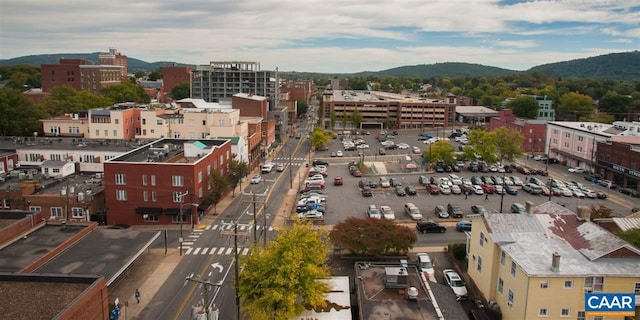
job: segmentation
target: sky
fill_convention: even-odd
[[[537,65],[590,57],[611,53],[640,50],[640,0],[548,0],[544,1],[490,0],[173,0],[118,0],[98,1],[76,0],[0,0],[0,60],[35,54],[106,52],[111,47],[128,56],[148,62],[167,61],[204,66],[211,61],[259,61],[262,70],[333,73],[347,73],[384,70],[400,66],[452,62],[466,62],[517,70],[526,70]]]

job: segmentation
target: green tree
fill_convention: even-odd
[[[307,102],[303,99],[296,99],[297,105],[297,113],[298,115],[307,113],[309,107]]]
[[[455,162],[454,153],[454,149],[452,145],[448,142],[443,140],[439,140],[433,144],[423,152],[423,157],[427,163],[436,163],[442,161],[447,165],[451,165]]]
[[[382,219],[362,218],[349,217],[344,221],[337,223],[330,232],[329,237],[332,243],[338,247],[359,256],[375,256],[393,254],[406,254],[413,245],[417,239],[416,233],[411,228],[397,224],[389,220]]]
[[[519,117],[528,118],[532,118],[530,119],[536,118],[538,114],[538,110],[539,106],[537,102],[533,97],[529,96],[519,96],[510,101],[507,105],[509,108],[513,109],[514,114]]]
[[[184,99],[190,97],[190,87],[189,82],[182,82],[171,89],[171,97],[175,100],[179,100]]]
[[[585,121],[596,122],[600,123],[609,124],[613,123],[615,121],[615,117],[612,115],[603,112],[599,112],[592,118],[586,118]]]
[[[26,64],[22,64],[20,65],[0,66],[0,80],[8,80],[5,87],[18,89],[19,90],[24,90],[30,87],[35,88],[41,87],[41,76],[40,69],[34,66]]]
[[[46,113],[40,107],[36,106],[27,98],[23,95],[21,90],[10,88],[2,88],[0,91],[0,135],[5,136],[30,136],[35,132],[42,132],[42,125],[39,120],[47,117]]]
[[[317,280],[328,278],[329,274],[326,263],[329,251],[326,239],[326,232],[313,230],[312,223],[296,221],[291,229],[284,231],[264,248],[260,247],[253,248],[251,255],[243,257],[241,261],[242,270],[240,275],[239,294],[242,299],[242,307],[248,318],[256,320],[269,320],[290,319],[301,313],[306,305],[314,307],[324,307],[326,303],[324,296],[328,289],[327,285]]]
[[[78,91],[74,88],[67,85],[63,85],[51,89],[40,104],[41,109],[48,113],[48,116],[58,116],[78,111],[87,110],[97,108],[103,108],[114,104],[114,101],[107,97],[101,95],[97,95],[85,90]]]
[[[235,160],[237,159],[233,158],[228,163],[229,166],[228,171],[231,173],[228,180],[232,188],[232,196],[235,196],[235,189],[241,182],[249,173],[249,167],[247,163],[243,161]]]
[[[626,118],[628,110],[632,100],[630,96],[626,95],[621,95],[616,92],[608,91],[599,101],[598,107],[599,111],[608,113],[614,116],[615,120],[622,120]]]
[[[521,147],[524,140],[523,135],[516,131],[508,129],[505,127],[501,127],[491,132],[480,130],[472,130],[469,134],[469,144],[464,149],[465,154],[468,159],[474,159],[476,154],[481,156],[483,160],[489,163],[512,161],[523,153]]]
[[[342,130],[345,130],[347,127],[348,119],[345,112],[342,113],[341,122],[342,126]]]
[[[150,98],[145,92],[143,87],[132,83],[127,81],[124,81],[119,84],[111,85],[101,89],[101,94],[109,98],[115,102],[115,103],[130,102],[146,103],[150,102]]]
[[[625,231],[620,231],[615,233],[618,237],[625,241],[626,241],[637,248],[640,249],[640,229],[633,229]]]
[[[148,79],[151,81],[157,81],[157,80],[162,78],[162,75],[160,71],[157,70],[152,72],[148,75]]]
[[[336,116],[335,111],[331,111],[330,114],[330,126],[331,130],[334,130],[336,122]]]
[[[221,201],[225,194],[228,190],[230,183],[229,179],[216,170],[215,170],[210,174],[208,182],[212,191],[206,196],[206,201],[214,205],[214,214],[217,214],[217,204]]]
[[[317,148],[324,145],[331,140],[332,136],[323,130],[322,128],[316,127],[313,132],[312,132],[310,137],[312,146],[315,148]]]
[[[134,77],[137,79],[139,79],[145,76],[146,73],[144,71],[140,70],[139,70],[134,73]]]
[[[593,102],[592,98],[586,95],[581,94],[573,92],[570,92],[565,94],[561,97],[560,104],[558,107],[558,118],[565,120],[576,121],[580,120],[580,117],[584,117],[586,118],[590,117],[593,112]]]
[[[352,113],[351,116],[351,120],[353,125],[355,129],[359,129],[363,116],[361,112],[359,110],[355,109]]]

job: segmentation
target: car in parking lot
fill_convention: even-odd
[[[363,197],[372,197],[372,192],[370,187],[368,186],[364,186],[362,189],[361,193]]]
[[[439,187],[439,192],[444,195],[446,195],[451,194],[451,190],[450,186],[445,184],[441,184]]]
[[[383,148],[382,148],[378,149],[379,156],[380,155],[386,155],[386,150]]]
[[[415,195],[418,193],[413,185],[407,185],[405,188],[405,193],[408,195]]]
[[[405,203],[404,208],[405,214],[409,216],[412,220],[421,220],[423,217],[419,209],[415,204],[411,203]]]
[[[446,284],[452,289],[458,300],[467,300],[468,293],[464,282],[457,272],[452,269],[444,269],[443,272],[443,277]]]
[[[389,180],[390,184],[392,187],[401,186],[402,184],[400,180],[401,179],[395,178],[390,178]]]
[[[542,190],[540,186],[536,184],[530,183],[523,185],[522,190],[533,195],[535,195],[542,194]]]
[[[442,233],[446,232],[446,227],[444,224],[438,223],[432,220],[422,220],[422,219],[416,222],[416,228],[418,232],[423,233]]]
[[[522,214],[526,213],[526,208],[523,204],[519,203],[513,203],[510,208],[511,212],[511,213]]]
[[[463,213],[461,208],[457,205],[454,205],[450,203],[447,206],[447,211],[452,218],[461,218],[463,217]]]
[[[435,274],[434,265],[431,258],[430,257],[427,253],[417,253],[416,256],[416,261],[420,270],[420,272],[426,273],[426,277],[429,281],[436,282]]]
[[[334,177],[334,185],[337,186],[343,185],[344,182],[342,177],[341,176],[338,176]]]
[[[423,186],[425,186],[429,184],[430,182],[429,178],[425,176],[420,176],[418,180],[419,184]]]
[[[484,192],[481,186],[479,185],[474,185],[472,186],[475,194],[478,195],[483,195],[484,193]]]
[[[512,195],[516,195],[518,194],[518,190],[513,186],[509,185],[505,185],[504,187],[507,194]]]
[[[481,187],[484,192],[484,193],[491,194],[495,193],[496,190],[495,189],[493,185],[486,183],[482,185],[481,186]]]
[[[366,213],[369,218],[380,219],[382,218],[382,214],[381,213],[378,209],[376,205],[369,205],[366,211]]]
[[[449,218],[449,214],[443,205],[439,205],[434,208],[434,215],[439,218]]]
[[[420,148],[419,148],[415,146],[412,147],[412,152],[415,154],[420,154],[421,152]]]
[[[426,186],[426,190],[429,194],[434,195],[436,195],[440,193],[440,191],[439,187],[435,184],[429,184]]]
[[[379,180],[380,187],[385,188],[387,188],[391,186],[390,182],[388,178],[383,176],[384,177],[380,177]]]
[[[472,225],[471,221],[463,220],[464,221],[459,221],[456,225],[456,231],[462,232],[465,231],[471,231],[471,227]]]
[[[392,207],[384,205],[380,207],[380,211],[382,215],[385,220],[394,220],[395,218],[395,212],[390,208]]]
[[[336,153],[336,156],[339,157],[343,157],[344,155],[342,151],[340,150],[339,149]]]
[[[584,168],[576,167],[572,167],[574,168],[570,168],[567,170],[571,173],[583,173],[585,172]]]
[[[484,207],[480,205],[472,205],[471,208],[472,213],[475,214],[484,214],[488,213],[488,210]]]
[[[407,195],[403,187],[402,189],[402,186],[396,186],[395,189],[395,194],[398,196],[405,196]]]
[[[450,187],[452,195],[453,194],[460,194],[462,193],[462,189],[461,189],[460,185],[454,185]]]

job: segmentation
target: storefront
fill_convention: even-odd
[[[640,191],[640,149],[638,145],[618,142],[611,142],[607,143],[598,143],[597,162],[597,173],[605,179],[610,180],[621,187],[634,189]]]

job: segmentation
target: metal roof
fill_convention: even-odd
[[[626,231],[634,229],[640,229],[640,217],[636,218],[630,217],[626,217],[628,218],[612,218],[613,222],[623,231]]]

